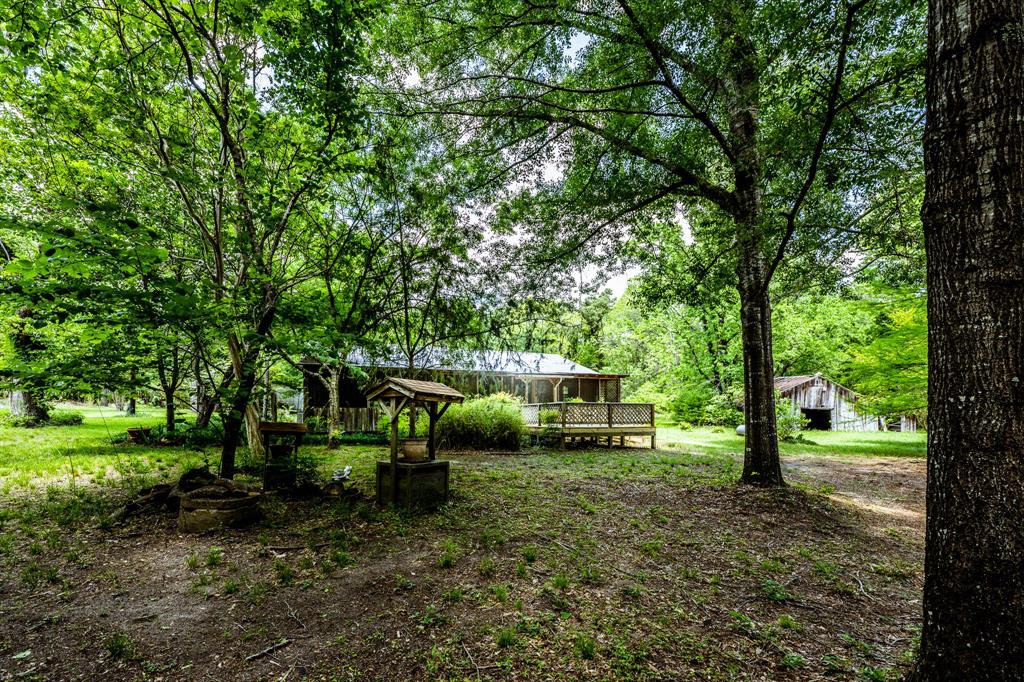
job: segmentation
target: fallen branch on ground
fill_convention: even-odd
[[[258,659],[276,651],[290,644],[292,640],[284,638],[280,640],[272,645],[256,653],[250,655],[245,658],[246,663],[247,662]]]

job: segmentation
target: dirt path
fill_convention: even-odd
[[[922,459],[892,458],[828,458],[817,456],[783,457],[784,470],[789,479],[815,486],[825,485],[835,489],[829,496],[840,502],[892,518],[892,525],[902,526],[923,534],[925,518],[926,461]]]

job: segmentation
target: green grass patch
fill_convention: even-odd
[[[804,431],[804,442],[779,442],[782,455],[799,456],[813,455],[827,457],[859,456],[924,458],[926,454],[926,433],[922,431],[913,433],[833,431]],[[704,454],[742,454],[745,440],[732,429],[706,427],[684,430],[674,426],[658,425],[658,440],[662,447]]]

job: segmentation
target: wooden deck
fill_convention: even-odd
[[[656,447],[655,411],[654,404],[642,403],[561,402],[551,403],[531,403],[523,405],[522,409],[527,432],[534,436],[559,437],[563,447],[573,440],[594,439],[599,440],[606,439],[609,448],[618,437],[620,445],[624,445],[626,437],[650,438],[651,449]]]

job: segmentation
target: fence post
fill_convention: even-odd
[[[613,427],[613,404],[608,402],[607,407],[608,424],[609,428]]]

